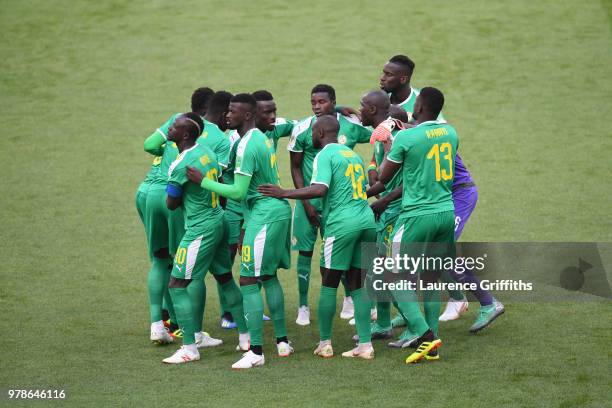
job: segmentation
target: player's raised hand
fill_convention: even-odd
[[[386,142],[390,140],[392,134],[391,132],[395,127],[395,123],[391,120],[385,120],[377,126],[374,130],[371,135],[370,144],[374,144],[375,141]]]
[[[340,111],[341,115],[346,116],[348,117],[353,115],[357,117],[360,121],[361,119],[360,112],[350,107],[349,107],[344,106],[339,108],[339,113]]]
[[[194,183],[200,185],[203,179],[203,175],[202,174],[198,169],[191,167],[190,168],[188,165],[186,175],[187,173],[187,178]]]
[[[263,184],[258,187],[258,191],[264,195],[279,198],[284,198],[283,195],[284,191],[280,186],[271,184]]]

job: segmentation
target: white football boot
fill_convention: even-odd
[[[303,326],[311,325],[310,324],[310,314],[309,307],[307,306],[300,306],[298,310],[298,315],[296,320],[296,324]]]
[[[264,355],[258,355],[249,350],[248,352],[244,353],[241,359],[232,365],[232,369],[248,369],[256,367],[263,366],[265,362],[265,359]]]
[[[443,322],[448,321],[456,320],[457,319],[468,310],[469,303],[465,297],[461,300],[455,300],[450,298],[442,315],[440,315],[439,320]]]
[[[195,345],[191,345],[187,346],[183,346],[179,349],[171,356],[161,361],[167,364],[181,364],[190,362],[200,360],[200,355]],[[188,346],[193,346],[194,351]]]
[[[340,314],[341,319],[343,319],[348,320],[354,317],[354,306],[352,298],[349,296],[350,297],[345,297],[343,301],[343,306],[342,310]]]

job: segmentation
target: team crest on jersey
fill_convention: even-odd
[[[152,165],[155,166],[159,165],[161,163],[162,159],[162,157],[161,156],[157,156],[155,157],[154,157]]]
[[[347,137],[345,135],[341,135],[338,137],[338,141],[339,143],[345,145],[347,141]]]
[[[210,157],[209,159],[208,155],[203,155],[205,156],[201,156],[200,159],[201,164],[204,166],[210,163]]]

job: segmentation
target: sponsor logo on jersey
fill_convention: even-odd
[[[204,166],[210,163],[211,161],[207,154],[203,156],[201,156],[200,159],[201,164]]]

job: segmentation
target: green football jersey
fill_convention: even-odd
[[[455,129],[449,124],[436,121],[424,122],[413,128],[400,131],[395,138],[387,159],[393,162],[402,164],[403,179],[402,214],[413,216],[430,214],[445,211],[454,210],[452,195],[453,175],[458,144],[458,138]]]
[[[245,209],[248,213],[246,221],[253,220],[258,223],[264,223],[291,218],[291,210],[287,200],[264,196],[258,192],[257,187],[262,184],[279,184],[278,166],[273,142],[258,129],[251,129],[241,138],[236,151],[235,173],[252,177],[250,182],[245,200]]]
[[[226,168],[228,165],[230,150],[230,143],[229,139],[221,129],[215,124],[203,119],[204,125],[204,129],[201,136],[197,140],[198,143],[207,147],[215,153],[219,164],[222,168]]]
[[[385,190],[380,195],[384,197],[402,184],[402,172],[398,171],[393,177],[390,182],[385,185]],[[380,167],[386,155],[384,150],[384,146],[382,142],[376,140],[374,147],[374,157],[377,167],[380,171]],[[389,203],[386,211],[401,211],[401,197]],[[395,128],[392,132],[391,141],[392,141],[400,130]]]
[[[314,148],[312,142],[312,127],[316,121],[316,116],[311,116],[295,125],[288,146],[288,150],[292,152],[303,152],[302,170],[305,186],[308,186],[312,176],[314,158],[320,150]],[[347,146],[352,150],[357,143],[369,143],[372,130],[363,126],[357,121],[351,118],[343,116],[338,113],[337,117],[340,127],[338,135],[338,143]]]
[[[275,152],[278,146],[278,140],[282,137],[286,137],[291,135],[296,121],[287,120],[283,118],[277,118],[275,124],[274,129],[265,132],[265,135],[272,140],[273,140],[274,144]]]
[[[185,228],[201,227],[212,221],[217,222],[223,214],[219,201],[218,195],[208,190],[204,189],[199,185],[188,180],[186,172],[187,166],[196,168],[207,178],[217,181],[218,176],[221,170],[215,156],[214,152],[205,146],[197,144],[179,154],[177,158],[171,165],[168,172],[168,191],[172,196],[172,190],[182,193],[185,222]]]
[[[336,143],[325,145],[316,156],[314,160],[311,184],[325,184],[328,188],[327,194],[323,198],[323,223],[326,236],[331,236],[345,232],[368,228],[376,228],[373,212],[368,203],[366,194],[367,180],[364,163],[359,155],[346,146]]]
[[[178,155],[178,148],[174,142],[166,142],[164,145],[164,150],[159,166],[159,171],[154,176],[154,178],[151,182],[151,188],[165,188],[168,181],[168,171],[171,165],[176,159]],[[176,113],[161,126],[156,130],[167,140],[169,128],[172,124],[182,113]]]
[[[419,89],[411,87],[411,91],[408,97],[404,101],[397,104],[399,106],[407,112],[409,123],[413,118],[414,106],[417,98],[420,93]],[[441,112],[436,120],[442,122],[446,121],[445,120]],[[390,92],[388,96],[391,96]]]

